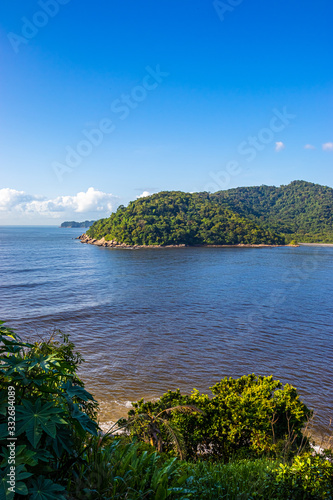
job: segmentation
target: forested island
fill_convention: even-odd
[[[62,223],[60,227],[63,228],[88,228],[92,226],[95,221],[89,221],[87,220],[82,222],[70,221],[66,221]]]
[[[126,246],[161,246],[230,245],[282,245],[292,242],[333,242],[333,188],[302,181],[294,181],[288,185],[279,187],[267,186],[237,188],[213,193],[186,193],[178,191],[165,191],[130,202],[127,207],[121,206],[110,217],[96,221],[87,232],[83,240],[87,242],[91,239],[106,242],[112,242]]]
[[[91,237],[98,239],[112,240],[129,245],[226,245],[249,244],[284,244],[284,238],[257,223],[242,216],[221,205],[218,199],[211,199],[207,193],[196,193],[192,194],[173,191],[171,192],[163,192],[131,202],[127,207],[120,206],[117,211],[108,218],[97,221],[86,234]]]

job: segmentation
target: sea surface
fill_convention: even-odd
[[[184,248],[126,250],[102,248],[84,244],[75,239],[85,230],[50,227],[17,227],[0,227],[0,318],[26,339],[49,333],[56,328],[68,333],[86,360],[80,373],[87,387],[101,404],[100,418],[105,427],[127,413],[131,401],[141,398],[154,399],[169,389],[179,388],[189,394],[194,387],[204,392],[223,377],[235,377],[251,373],[269,375],[296,386],[304,401],[315,410],[314,433],[326,433],[333,413],[333,338],[332,334],[333,314],[333,247],[313,246],[266,248]]]

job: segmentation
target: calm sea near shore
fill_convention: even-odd
[[[333,364],[332,320],[333,248],[328,246],[312,246],[269,248],[211,248],[116,250],[81,244],[76,238],[83,230],[52,227],[0,227],[0,318],[26,338],[59,328],[69,334],[86,361],[80,373],[89,389],[101,403],[101,420],[105,425],[125,414],[131,402],[141,397],[156,398],[166,390],[178,388],[189,393],[195,387],[203,391],[225,376],[239,376],[250,373],[272,374],[284,383],[289,382],[296,386],[305,402],[316,411],[315,433],[325,432],[333,415],[332,388]]]

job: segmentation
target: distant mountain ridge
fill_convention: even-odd
[[[89,221],[87,220],[82,222],[68,221],[63,222],[60,227],[63,228],[88,228],[93,225],[93,223],[96,221]]]
[[[289,184],[278,187],[273,186],[243,187],[216,192],[210,196],[218,200],[222,206],[226,206],[243,217],[259,222],[271,230],[287,235],[287,240],[292,237],[304,242],[333,242],[333,188],[304,181],[294,181]]]

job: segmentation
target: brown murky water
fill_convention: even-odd
[[[27,335],[45,332],[57,327],[69,333],[86,360],[80,374],[101,405],[101,421],[106,425],[127,413],[131,401],[141,398],[156,398],[168,389],[178,388],[187,393],[195,387],[204,392],[224,376],[239,376],[250,373],[272,374],[284,383],[289,382],[297,387],[302,397],[316,412],[315,429],[317,433],[326,431],[333,412],[332,391],[333,363],[332,325],[333,247],[306,246],[298,248],[226,249],[202,248],[147,250],[113,250],[85,245],[74,239],[79,230],[51,228],[0,228],[0,318],[6,320],[10,326]]]

